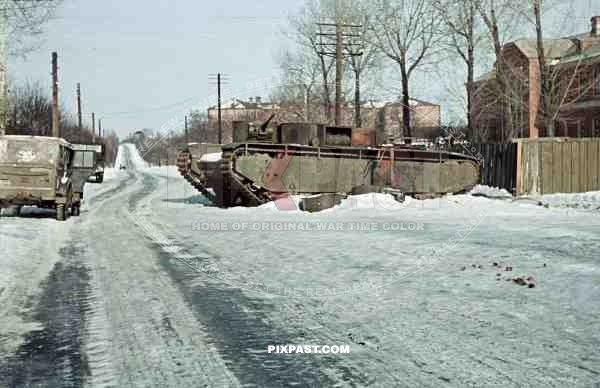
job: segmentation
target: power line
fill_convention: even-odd
[[[361,38],[360,33],[356,33],[353,29],[362,28],[362,25],[350,24],[342,23],[337,15],[337,6],[336,9],[336,19],[335,23],[317,23],[320,31],[316,34],[319,38],[319,43],[320,49],[319,54],[325,56],[331,56],[335,58],[336,71],[335,90],[335,126],[341,125],[342,85],[342,76],[343,68],[342,64],[344,57],[360,56],[363,52],[354,52],[349,48],[356,45],[356,43],[345,42],[345,39],[352,38]],[[329,46],[335,46],[335,50],[328,50]],[[323,39],[328,39],[329,41],[324,42]],[[324,28],[330,30],[324,32]]]

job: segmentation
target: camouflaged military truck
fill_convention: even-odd
[[[62,221],[66,219],[73,202],[72,167],[73,149],[71,144],[60,138],[33,136],[6,135],[0,137],[0,208],[14,207],[18,216],[22,206],[33,206],[56,209],[56,219]]]

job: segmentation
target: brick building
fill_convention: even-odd
[[[504,63],[501,70],[505,81],[503,91],[499,84],[496,70],[491,71],[475,81],[473,111],[474,126],[488,140],[499,141],[517,137],[527,137],[534,138],[544,136],[548,133],[538,113],[540,106],[540,70],[537,52],[537,43],[535,39],[522,39],[506,44],[503,48]],[[600,136],[600,16],[591,18],[591,28],[588,32],[564,38],[544,40],[545,58],[548,65],[551,82],[549,100],[552,107],[552,115],[556,115],[555,126],[555,136],[583,137]]]
[[[306,121],[323,123],[327,122],[326,108],[322,106],[320,108],[301,106],[290,104],[280,104],[264,101],[258,96],[245,101],[236,99],[222,105],[221,111],[223,132],[223,142],[231,142],[232,126],[233,121],[266,121],[272,114],[276,114],[272,122],[276,124],[286,122],[301,122]],[[375,128],[385,134],[387,138],[393,139],[402,135],[402,104],[398,102],[380,102],[371,101],[363,103],[361,107],[362,128]],[[429,138],[440,126],[440,106],[428,102],[412,99],[411,106],[412,137]],[[342,126],[353,126],[354,120],[354,107],[349,104],[342,108]],[[218,111],[216,105],[208,108],[208,128],[218,128]],[[333,118],[333,106],[331,114]]]

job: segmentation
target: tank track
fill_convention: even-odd
[[[187,150],[182,150],[178,155],[177,162],[177,167],[179,172],[184,178],[187,181],[196,189],[204,195],[211,202],[215,203],[217,199],[217,195],[207,189],[206,184],[206,180],[199,177],[191,170],[192,157],[190,152]]]
[[[234,144],[223,147],[221,165],[221,171],[223,178],[223,201],[219,206],[225,207],[242,205],[245,206],[258,206],[272,200],[270,192],[263,188],[257,187],[252,181],[235,170],[234,161],[234,155],[239,148]]]

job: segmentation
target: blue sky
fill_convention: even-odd
[[[92,111],[103,118],[103,126],[115,130],[121,135],[143,127],[162,128],[180,120],[190,108],[205,108],[210,96],[216,104],[215,88],[209,80],[209,74],[219,72],[228,74],[229,82],[223,87],[225,97],[247,93],[247,85],[253,81],[270,79],[278,70],[274,59],[284,44],[281,33],[288,15],[302,6],[302,0],[281,1],[273,0],[257,1],[237,0],[209,1],[107,0],[99,1],[65,0],[54,20],[47,25],[39,49],[24,58],[11,58],[9,71],[11,79],[41,81],[50,91],[50,54],[55,50],[59,54],[61,102],[73,112],[75,84],[81,82],[84,117],[89,118]],[[263,89],[251,94],[267,96],[268,91]]]
[[[182,126],[184,115],[192,108],[205,110],[207,106],[216,104],[216,88],[209,79],[209,74],[218,72],[227,73],[229,81],[223,88],[224,99],[260,95],[266,98],[279,73],[276,57],[288,43],[282,32],[286,28],[288,16],[300,10],[304,0],[201,0],[197,1],[173,0],[65,0],[55,18],[46,27],[38,49],[24,58],[10,58],[9,77],[18,81],[29,80],[42,82],[50,94],[50,57],[52,50],[59,53],[61,100],[72,114],[75,110],[75,86],[80,81],[82,88],[84,118],[89,121],[92,110],[103,119],[103,127],[115,130],[120,136],[141,128],[168,129]],[[411,82],[411,96],[441,104],[443,121],[447,123],[464,116],[464,69],[458,64],[451,64],[437,72],[416,73]],[[546,20],[548,36],[587,31],[591,14],[600,14],[599,0],[554,0],[553,11]],[[385,85],[398,85],[397,66],[391,65],[383,76]],[[479,58],[488,66],[489,58]],[[251,91],[248,84],[259,85]],[[565,17],[567,7],[573,10]]]

